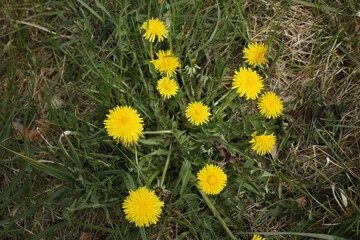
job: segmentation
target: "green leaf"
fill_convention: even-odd
[[[187,189],[189,188],[188,184],[192,176],[191,169],[191,162],[185,159],[180,170],[180,174],[179,175],[181,179],[182,185],[181,184],[180,194],[181,196],[184,192],[186,188]]]
[[[32,166],[46,173],[47,174],[59,179],[62,180],[70,182],[75,180],[75,178],[65,167],[58,165],[51,165],[40,162],[27,156],[12,150],[0,144],[0,148],[1,147],[17,156],[21,157],[21,158],[27,162]]]
[[[77,0],[77,2],[78,2],[82,5],[88,10],[97,18],[102,22],[104,22],[104,19],[92,8],[87,4],[81,0]]]

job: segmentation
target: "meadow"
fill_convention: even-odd
[[[62,1],[28,0],[0,0],[0,239],[238,239],[251,240],[294,239],[322,239],[333,240],[360,239],[360,2],[356,0],[331,1],[327,0],[304,1],[300,0],[232,0],[228,1],[162,0],[151,1],[105,0],[66,0]]]

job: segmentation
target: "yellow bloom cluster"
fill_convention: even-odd
[[[266,92],[262,94],[260,93],[264,88],[264,82],[261,76],[256,72],[258,71],[245,67],[240,67],[238,71],[235,72],[232,82],[232,89],[236,90],[240,97],[245,97],[246,100],[258,100],[257,106],[261,115],[268,119],[279,117],[282,113],[283,109],[283,105],[281,99],[273,92]],[[267,46],[262,43],[250,43],[247,47],[243,49],[244,58],[246,63],[253,67],[268,62],[265,56],[267,51]],[[250,140],[252,150],[261,156],[271,152],[275,145],[276,137],[272,134],[268,135],[264,134],[257,137],[255,132],[251,141]]]
[[[235,71],[232,81],[232,87],[240,97],[244,97],[247,100],[257,100],[257,107],[261,115],[268,119],[273,119],[278,117],[282,114],[283,106],[281,99],[273,92],[267,91],[262,93],[265,87],[263,78],[254,68],[267,62],[266,57],[267,47],[262,43],[250,43],[243,51],[244,57],[247,67],[241,67]],[[139,139],[144,135],[144,129],[143,120],[137,110],[129,106],[118,106],[110,110],[103,122],[108,135],[118,142],[120,142],[127,147],[138,144]],[[158,222],[164,205],[155,192],[144,187],[137,188],[139,189],[129,191],[129,195],[125,199],[122,207],[125,214],[125,218],[131,223],[138,227],[147,227]],[[157,82],[156,89],[162,98],[167,100],[173,97],[178,93],[180,88],[176,80],[177,74],[181,66],[179,58],[174,54],[172,50],[159,50],[156,54],[156,59],[152,59],[150,62],[159,73],[161,77]],[[207,164],[197,173],[196,177],[198,186],[201,191],[206,194],[211,195],[219,194],[226,187],[227,181],[227,176],[221,167],[211,164]],[[152,18],[144,22],[141,27],[145,32],[142,36],[150,42],[152,56],[152,45],[155,41],[162,42],[168,37],[169,31],[168,26],[162,21],[157,18]],[[209,107],[201,101],[192,101],[185,107],[185,117],[192,124],[196,126],[207,124],[212,114]],[[272,152],[276,143],[276,137],[273,132],[268,134],[265,130],[265,133],[258,135],[256,131],[252,134],[252,138],[249,142],[252,150],[261,156]],[[252,240],[264,240],[266,239],[254,234]]]
[[[247,101],[249,99],[253,100],[257,99],[261,91],[264,87],[263,79],[256,71],[249,68],[240,67],[238,71],[235,72],[232,84],[232,88],[236,90],[240,97],[245,97]],[[283,108],[282,103],[280,98],[275,95],[275,93],[264,93],[260,98],[258,106],[261,114],[268,118],[275,118],[279,117],[282,113]],[[260,64],[268,62],[265,57],[267,47],[262,43],[250,43],[243,51],[246,62],[255,67]]]
[[[165,76],[158,80],[156,88],[161,96],[165,99],[169,99],[177,94],[179,87],[175,79],[176,72],[181,66],[179,58],[175,56],[172,50],[159,50],[156,54],[157,58],[150,61],[154,66],[157,71],[163,76]],[[208,122],[211,115],[210,108],[199,101],[189,103],[185,111],[185,115],[189,122],[194,125],[197,126],[204,124]],[[144,37],[152,42],[156,35],[159,39],[159,41],[163,39],[162,36],[167,37],[168,33],[165,24],[158,19],[154,18],[143,23],[142,28],[146,30]]]
[[[160,94],[164,99],[169,99],[177,94],[179,88],[174,78],[171,78],[176,74],[176,70],[180,67],[180,63],[179,58],[175,56],[171,50],[159,50],[156,54],[157,58],[150,61],[154,66],[156,70],[160,72],[164,77],[158,80],[157,86],[156,88]],[[167,38],[169,30],[165,23],[157,18],[153,18],[144,22],[141,27],[145,32],[143,36],[147,40],[151,43],[155,42],[155,37],[160,42]]]

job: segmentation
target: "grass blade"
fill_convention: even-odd
[[[290,232],[246,232],[243,234],[255,234],[271,236],[282,236],[286,235],[301,236],[314,238],[328,240],[348,240],[350,239],[335,236],[326,234],[312,233],[308,233]]]
[[[81,0],[77,0],[77,2],[78,2],[88,10],[97,18],[102,22],[104,23],[104,19],[92,8],[87,4]]]
[[[75,180],[75,177],[64,167],[57,165],[58,166],[53,166],[46,164],[40,162],[27,156],[12,150],[0,144],[0,148],[1,147],[15,155],[21,158],[27,162],[32,166],[46,173],[47,174],[62,180],[67,181],[71,181]]]

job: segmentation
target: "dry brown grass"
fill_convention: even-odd
[[[359,35],[360,17],[332,14],[319,14],[316,9],[294,4],[284,9],[284,2],[279,1],[272,5],[247,2],[247,10],[252,11],[277,12],[273,15],[249,14],[249,19],[253,22],[248,29],[248,35],[252,41],[265,41],[271,39],[270,55],[274,58],[279,51],[283,49],[275,64],[273,71],[268,75],[272,90],[281,90],[280,95],[287,104],[288,119],[291,128],[299,134],[299,138],[293,140],[285,155],[281,156],[278,160],[281,165],[286,166],[293,178],[293,184],[297,186],[318,184],[318,188],[310,190],[313,197],[306,196],[292,188],[283,190],[293,193],[294,200],[301,199],[305,201],[302,207],[306,209],[314,209],[319,198],[324,209],[329,208],[336,218],[328,217],[316,219],[323,224],[336,224],[336,219],[344,216],[350,216],[359,210],[348,201],[359,202],[360,189],[357,185],[360,179],[359,171],[360,151],[360,86],[359,82],[360,74],[360,67],[346,55],[345,49],[356,58],[360,59],[359,43],[355,40]],[[253,230],[258,231],[284,231],[290,220],[285,218],[281,220],[269,216],[262,219]],[[256,211],[247,208],[248,217],[256,222],[257,217],[261,215],[266,216],[267,209],[259,207]],[[346,18],[351,26],[339,26]]]

